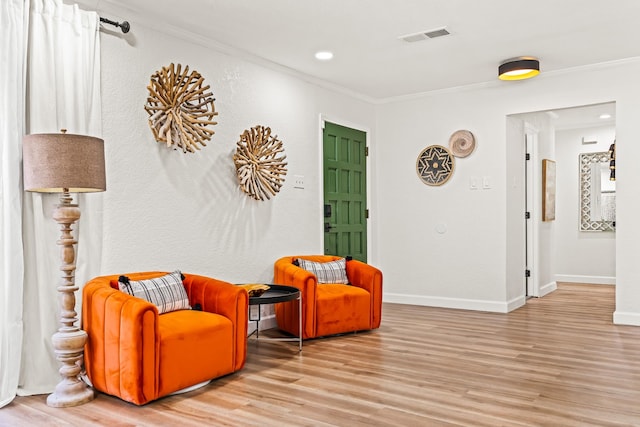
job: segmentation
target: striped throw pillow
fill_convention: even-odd
[[[317,278],[318,284],[348,284],[349,282],[346,273],[346,259],[342,258],[334,261],[324,262],[316,262],[305,260],[299,257],[298,259],[299,266],[304,269],[313,273]]]
[[[136,281],[129,280],[128,276],[120,276],[119,281],[119,289],[123,292],[145,300],[157,306],[160,314],[183,309],[191,309],[185,289],[182,282],[182,276],[181,271],[178,270],[161,277],[151,279]]]

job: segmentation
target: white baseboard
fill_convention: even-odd
[[[543,297],[548,294],[556,290],[557,290],[557,282],[554,281],[549,283],[545,285],[540,288],[540,293],[539,297]]]
[[[628,313],[623,312],[615,311],[613,315],[613,324],[624,325],[640,326],[640,313]]]
[[[387,293],[383,293],[383,302],[434,307],[459,309],[505,313],[524,305],[525,301],[524,297],[519,297],[507,302],[499,301],[478,300],[427,296]]]
[[[526,298],[523,294],[523,296],[518,297],[508,302],[507,303],[507,312],[510,312],[525,305],[526,303]]]
[[[275,317],[275,313],[267,316],[262,315],[259,325],[260,331],[275,328],[277,327],[277,321]],[[256,329],[256,321],[248,321],[248,328],[247,333],[250,334]]]
[[[615,285],[616,277],[606,276],[592,276],[574,275],[570,275],[556,274],[555,277],[556,282],[586,283],[587,284],[596,284]]]

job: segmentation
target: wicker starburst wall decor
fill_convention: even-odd
[[[210,140],[214,133],[212,126],[218,123],[212,119],[218,114],[215,110],[214,103],[214,98],[209,85],[204,86],[204,78],[196,71],[189,72],[189,65],[183,69],[180,63],[176,68],[172,62],[169,67],[164,67],[152,75],[149,87],[149,95],[145,109],[149,115],[149,124],[157,142],[164,143],[169,147],[179,148],[185,153],[200,150],[200,146],[206,146],[206,141]]]
[[[237,144],[236,152],[233,157],[240,187],[246,194],[259,201],[267,200],[276,195],[282,186],[287,172],[283,145],[282,141],[278,140],[277,135],[272,135],[269,127],[258,125],[243,132]]]

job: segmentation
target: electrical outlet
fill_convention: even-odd
[[[294,175],[294,188],[303,189],[305,188],[304,177],[303,175]]]

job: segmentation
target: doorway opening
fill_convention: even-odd
[[[511,184],[507,193],[509,241],[508,246],[508,269],[510,296],[523,295],[525,301],[527,297],[541,297],[555,290],[558,282],[601,284],[615,284],[615,231],[585,231],[580,229],[581,219],[585,209],[579,200],[584,197],[579,160],[581,154],[607,152],[615,141],[615,102],[510,115],[507,119],[507,156],[511,164],[507,169],[508,180]],[[544,221],[542,213],[542,200],[545,194],[542,184],[543,174],[542,163],[546,160],[553,160],[555,168],[555,219]],[[615,204],[609,203],[607,215],[611,215],[611,209],[615,210]],[[589,157],[603,158],[603,154]]]

